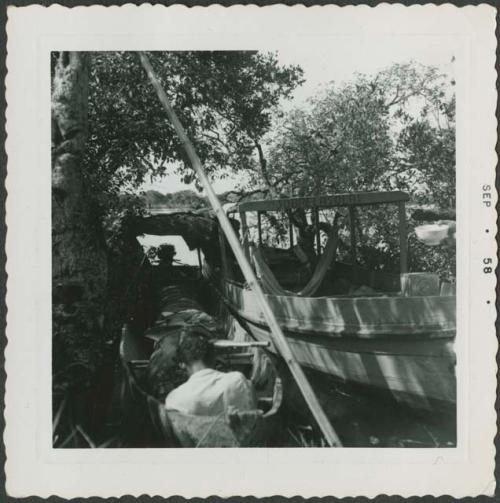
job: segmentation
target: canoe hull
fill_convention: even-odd
[[[405,298],[401,297],[362,299],[341,299],[331,298],[303,299],[267,296],[291,347],[299,362],[306,367],[331,375],[345,382],[366,386],[390,393],[397,401],[418,409],[429,409],[454,406],[456,399],[455,357],[453,346],[455,334],[455,298]],[[224,285],[224,294],[229,304],[233,318],[229,329],[231,338],[238,332],[240,323],[256,340],[270,340],[270,335],[252,292],[229,280]],[[305,304],[311,316],[305,317]],[[294,317],[288,317],[288,313],[295,313]],[[295,305],[303,300],[298,309]]]
[[[252,368],[252,381],[257,387],[257,398],[260,392],[272,402],[266,405],[266,410],[241,411],[228,411],[218,416],[195,416],[174,411],[167,411],[163,403],[153,396],[141,385],[145,380],[145,374],[149,359],[148,341],[125,327],[123,331],[120,350],[123,372],[120,401],[122,409],[122,440],[125,447],[254,447],[273,446],[280,423],[280,410],[283,399],[282,381],[270,359],[260,348],[256,348],[251,361],[247,360],[241,365]]]

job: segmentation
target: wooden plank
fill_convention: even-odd
[[[229,365],[238,365],[245,364],[247,365],[252,362],[254,356],[253,353],[229,353],[227,354],[219,355],[218,358],[226,364]]]
[[[404,202],[400,202],[398,205],[399,231],[400,253],[400,273],[406,273],[408,269],[407,263],[408,261],[408,239],[407,232],[406,211]]]
[[[341,442],[318,400],[303,370],[293,354],[287,341],[262,290],[248,259],[243,250],[236,234],[204,170],[198,155],[170,103],[167,96],[152,67],[147,56],[144,52],[139,52],[139,57],[151,83],[173,126],[189,159],[191,164],[207,194],[207,196],[240,266],[249,288],[254,294],[269,328],[274,344],[289,368],[311,412],[323,434],[329,446],[342,446]]]
[[[311,208],[315,207],[324,208],[331,208],[341,206],[347,207],[352,206],[380,204],[388,204],[409,201],[409,195],[401,191],[391,191],[389,192],[356,192],[341,194],[319,196],[268,200],[250,201],[243,202],[238,205],[239,212],[258,211],[273,211],[288,210],[296,208]]]
[[[270,347],[270,341],[236,341],[224,339],[218,339],[212,341],[212,346],[219,348],[228,348],[249,347]]]

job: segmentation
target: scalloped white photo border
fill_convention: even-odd
[[[376,7],[298,6],[167,7],[150,5],[111,7],[8,7],[7,38],[7,202],[7,320],[5,433],[7,494],[17,497],[57,495],[63,497],[142,495],[223,496],[376,496],[380,494],[473,496],[494,493],[494,439],[496,432],[496,396],[495,275],[482,273],[484,258],[497,259],[495,203],[496,134],[495,9],[486,5],[458,8],[451,5],[406,6],[382,4]],[[334,43],[337,37],[395,37],[420,37],[424,44],[426,36],[443,36],[456,40],[457,122],[457,370],[458,392],[456,448],[423,449],[361,448],[321,449],[135,449],[53,450],[51,440],[51,268],[50,50],[93,50],[266,49],[285,44],[293,46],[313,37],[318,44]],[[494,203],[488,209],[481,196],[485,185],[490,185]]]

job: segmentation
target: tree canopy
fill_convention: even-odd
[[[194,144],[208,172],[243,169],[250,162],[257,144],[270,127],[274,110],[302,81],[302,71],[298,66],[280,66],[275,54],[250,51],[172,51],[149,53],[152,63],[175,109]],[[91,185],[107,195],[122,191],[125,187],[136,188],[149,176],[162,176],[169,165],[176,162],[187,184],[193,180],[192,171],[186,168],[184,155],[177,138],[150,85],[135,53],[129,52],[101,52],[92,54],[89,96],[89,138],[86,162]]]
[[[412,203],[433,204],[446,208],[455,206],[455,103],[452,80],[435,68],[411,63],[396,64],[372,76],[359,74],[351,81],[338,85],[332,83],[323,92],[309,100],[306,106],[296,108],[278,118],[265,142],[266,162],[264,170],[258,162],[253,165],[250,189],[260,188],[265,193],[281,197],[375,190],[403,190],[409,192]],[[376,263],[397,269],[397,234],[390,230],[397,229],[396,214],[385,208],[359,212],[360,226],[366,230],[361,237],[365,255],[359,258],[372,266]],[[415,251],[409,261],[414,270],[437,270],[448,276],[454,273],[454,260],[452,252],[444,252],[444,257],[418,243],[411,234],[411,249]],[[303,227],[309,223],[302,217]]]
[[[348,82],[328,85],[305,105],[283,113],[280,105],[302,81],[301,67],[280,65],[276,54],[251,51],[172,51],[150,53],[151,61],[175,109],[194,144],[207,171],[212,177],[223,177],[230,172],[244,175],[251,182],[240,192],[279,197],[370,190],[406,190],[414,202],[453,208],[455,201],[455,109],[453,81],[435,68],[414,63],[396,64],[373,75],[358,74]],[[129,52],[92,53],[89,86],[89,138],[86,159],[88,181],[106,214],[127,187],[133,194],[148,177],[161,176],[175,165],[186,183],[196,181],[176,136],[145,76],[136,54]],[[387,267],[396,267],[396,237],[384,238],[395,217],[387,218],[373,211],[360,218],[360,227],[368,225],[370,232],[362,237],[367,253],[364,260],[371,262],[374,256],[385,255]],[[295,215],[300,235],[311,241],[310,224],[303,215]],[[128,211],[134,199],[129,197],[117,206]],[[418,259],[412,266],[425,269],[427,265]],[[450,272],[455,265],[450,257]]]
[[[342,85],[331,85],[319,95],[311,99],[306,107],[296,108],[277,120],[273,134],[267,138],[268,166],[272,175],[267,177],[257,170],[253,182],[272,186],[279,194],[300,196],[328,191],[339,192],[351,190],[407,190],[419,200],[430,200],[442,202],[453,197],[455,164],[454,159],[454,96],[449,92],[450,82],[434,68],[410,63],[402,65],[397,64],[372,76],[358,74],[356,78]],[[428,184],[429,180],[439,180],[439,184]]]

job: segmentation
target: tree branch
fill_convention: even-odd
[[[267,161],[264,154],[261,144],[257,140],[253,140],[258,153],[260,169],[262,177],[268,189],[269,193],[272,197],[277,197],[278,195],[273,184],[271,182],[269,174],[267,167]]]
[[[267,189],[256,189],[251,191],[247,191],[241,190],[243,191],[232,190],[225,193],[226,197],[231,194],[238,196],[238,202],[245,197],[260,193],[265,194],[266,194],[270,191]]]

